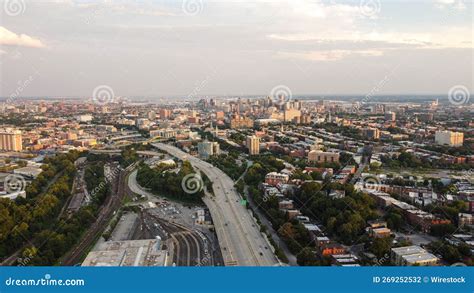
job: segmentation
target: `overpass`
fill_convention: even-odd
[[[173,146],[160,143],[151,145],[180,159],[189,161],[194,168],[204,173],[212,181],[213,185],[214,197],[207,192],[203,199],[209,209],[213,220],[225,265],[230,266],[272,266],[280,263],[272,251],[272,248],[265,236],[261,233],[258,225],[249,210],[241,204],[241,198],[234,188],[234,182],[224,172],[210,164],[188,154]]]
[[[104,149],[93,149],[89,151],[89,152],[93,154],[107,154],[111,156],[116,155],[121,155],[121,151],[120,149],[116,150]],[[162,153],[160,153],[152,151],[137,151],[136,154],[142,157],[153,157],[162,155]]]

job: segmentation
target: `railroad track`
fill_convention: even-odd
[[[117,188],[114,189],[109,197],[107,197],[106,202],[101,209],[96,221],[87,231],[75,248],[64,257],[61,265],[68,266],[72,266],[78,264],[83,258],[85,254],[93,243],[103,232],[109,221],[111,220],[113,213],[119,209],[126,192],[125,193],[126,185],[125,179],[127,175],[125,171],[121,171],[116,181],[117,184],[111,185]]]
[[[201,235],[195,231],[190,229],[185,226],[175,223],[169,222],[155,215],[146,214],[151,218],[160,225],[160,226],[171,238],[175,246],[175,251],[173,259],[177,266],[192,266],[203,265],[204,261],[201,259],[202,255],[207,255],[206,264],[207,265],[211,263],[211,259],[206,251],[208,246],[208,242],[204,235]]]

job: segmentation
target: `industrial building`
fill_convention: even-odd
[[[439,259],[435,256],[419,246],[414,245],[410,246],[392,248],[391,253],[391,257],[394,264],[398,266],[414,266],[412,265],[429,266],[435,265],[438,263]]]
[[[98,249],[90,252],[82,264],[82,266],[167,266],[172,258],[169,257],[167,250],[163,250],[161,240],[162,239],[156,239],[136,240],[114,241],[108,241],[100,244]]]

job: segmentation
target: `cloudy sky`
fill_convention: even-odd
[[[109,85],[119,96],[214,95],[268,94],[276,85],[286,85],[295,94],[367,94],[376,87],[379,94],[447,94],[452,86],[463,85],[473,92],[473,4],[471,0],[395,1],[374,0],[282,1],[209,1],[205,0],[163,1],[115,1],[63,0],[49,1],[1,0],[0,38],[1,96],[7,97],[15,93],[19,96],[90,96],[98,85]]]

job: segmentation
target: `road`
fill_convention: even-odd
[[[250,212],[241,203],[241,198],[234,188],[234,182],[223,172],[210,164],[192,156],[184,152],[173,146],[160,143],[151,145],[166,152],[179,159],[189,161],[194,168],[204,173],[213,183],[213,188],[214,196],[206,192],[203,200],[208,207],[212,216],[219,242],[224,262],[226,266],[272,266],[280,263],[273,253],[269,244],[260,231]]]
[[[257,206],[252,197],[248,195],[248,186],[245,186],[245,194],[247,197],[250,206],[257,215],[261,222],[267,229],[273,239],[281,249],[287,258],[289,266],[298,266],[297,259],[295,255],[291,252],[286,244],[280,237],[277,232],[273,228],[272,223],[268,220],[267,216],[263,213],[261,209]]]

